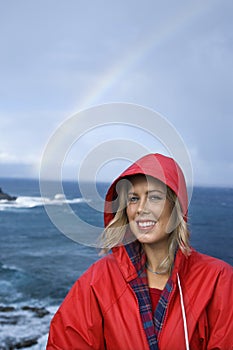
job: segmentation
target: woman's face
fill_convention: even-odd
[[[168,232],[168,224],[171,214],[171,205],[166,196],[167,189],[165,184],[152,177],[146,177],[142,175],[135,175],[130,181],[132,184],[128,191],[126,212],[128,219],[130,228],[132,232],[141,243],[148,244],[156,244],[158,243],[167,246],[169,236]]]

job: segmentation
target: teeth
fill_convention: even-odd
[[[154,226],[155,224],[155,222],[153,221],[149,221],[147,222],[138,222],[139,227],[145,228],[146,227]]]

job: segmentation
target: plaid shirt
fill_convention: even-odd
[[[152,309],[150,297],[146,270],[145,266],[146,260],[146,256],[144,252],[140,243],[136,241],[125,246],[125,248],[137,272],[137,278],[129,282],[131,287],[137,296],[142,323],[145,331],[149,346],[151,350],[158,350],[158,338],[162,328],[170,295],[172,290],[172,282],[170,277],[163,291],[155,311],[154,315],[152,315]]]

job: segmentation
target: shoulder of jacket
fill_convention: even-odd
[[[107,275],[116,273],[118,269],[119,270],[117,262],[112,253],[109,253],[109,254],[103,257],[102,257],[90,266],[83,274],[78,280],[78,281],[84,279],[88,279],[90,284],[95,283],[96,283],[100,280],[103,280],[106,276]]]
[[[224,261],[218,258],[213,257],[199,252],[193,249],[191,254],[189,258],[188,257],[189,263],[189,265],[193,268],[198,268],[202,269],[205,274],[208,270],[208,274],[209,273],[213,272],[214,274],[219,273],[226,273],[233,274],[233,267]]]
[[[233,282],[233,268],[224,261],[211,256],[192,250],[190,257],[181,256],[180,261],[181,265],[179,266],[178,273],[186,300],[186,301],[191,307],[193,311],[192,312],[197,314],[200,310],[199,306],[205,304],[207,305],[217,290],[219,294],[230,290]],[[200,303],[195,303],[196,297],[203,301]]]

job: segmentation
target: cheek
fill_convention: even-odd
[[[154,204],[151,204],[148,209],[149,209],[150,213],[157,219],[163,218],[166,214],[166,205],[163,203],[158,203]]]
[[[152,210],[155,216],[159,217],[157,218],[163,221],[168,221],[170,217],[171,213],[170,203],[166,201],[166,202],[159,204],[161,205],[154,206],[153,210]]]
[[[133,207],[129,205],[129,206],[126,207],[126,213],[128,220],[128,221],[132,220],[132,219],[135,215],[136,209]]]
[[[164,214],[164,205],[156,205],[158,206],[153,206],[153,209],[152,207],[151,211],[154,215],[155,217],[159,218],[163,216]]]

